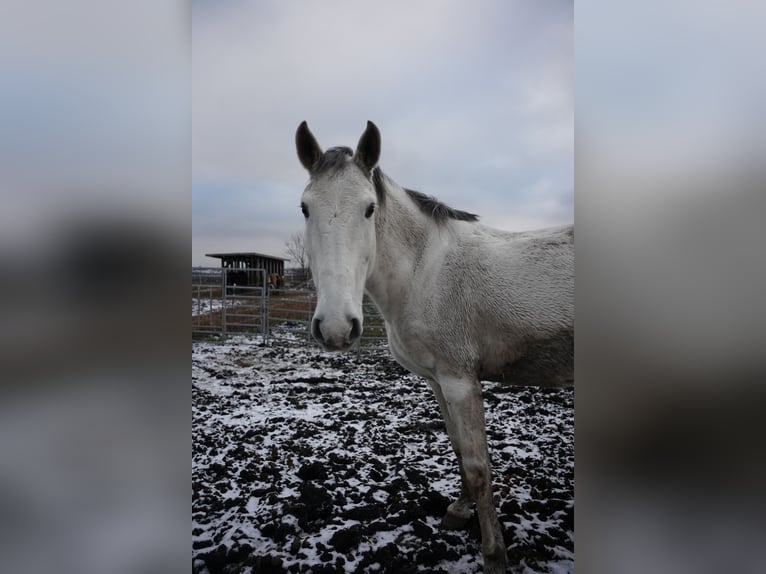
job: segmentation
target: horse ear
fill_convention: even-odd
[[[354,159],[369,175],[377,165],[379,159],[381,148],[381,138],[380,133],[376,125],[372,122],[368,120],[367,126],[358,143]]]
[[[295,137],[297,153],[301,163],[307,171],[312,172],[321,158],[323,153],[321,148],[313,135],[309,129],[306,121],[304,120],[297,129]]]

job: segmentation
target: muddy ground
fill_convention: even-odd
[[[424,381],[398,367],[386,349],[365,350],[358,361],[355,353],[329,354],[312,347],[277,344],[271,340],[242,338],[219,342],[193,342],[193,572],[310,573],[372,572],[387,573],[481,573],[480,538],[475,517],[465,531],[445,531],[439,526],[446,507],[459,493],[459,474],[434,397]],[[514,387],[484,382],[488,437],[493,464],[495,497],[508,549],[510,572],[572,572],[574,568],[574,466],[573,391]]]

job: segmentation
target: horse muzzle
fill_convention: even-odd
[[[313,336],[325,350],[332,351],[340,351],[349,349],[361,336],[362,328],[361,320],[355,317],[351,317],[326,319],[320,316],[315,315],[312,321],[312,326],[311,331]]]

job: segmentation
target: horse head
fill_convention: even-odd
[[[369,121],[355,151],[345,147],[331,148],[323,152],[304,120],[296,131],[296,148],[301,163],[311,176],[301,198],[301,207],[305,220],[305,243],[310,267],[318,294],[318,300],[311,327],[312,336],[327,350],[346,350],[361,336],[363,324],[362,306],[365,284],[374,267],[376,251],[375,215],[377,207],[377,198],[373,181],[373,174],[380,155],[381,143],[379,129]]]

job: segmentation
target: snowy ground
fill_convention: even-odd
[[[441,517],[460,489],[457,466],[434,398],[425,382],[401,369],[384,349],[364,351],[358,363],[356,353],[332,354],[301,346],[292,347],[257,338],[240,338],[221,343],[193,342],[193,572],[241,572],[305,572],[472,573],[481,571],[480,543],[475,518],[466,531],[444,531],[439,526]],[[493,462],[496,499],[508,547],[509,569],[513,572],[572,572],[574,568],[574,460],[573,391],[519,388],[484,382],[488,437]]]

